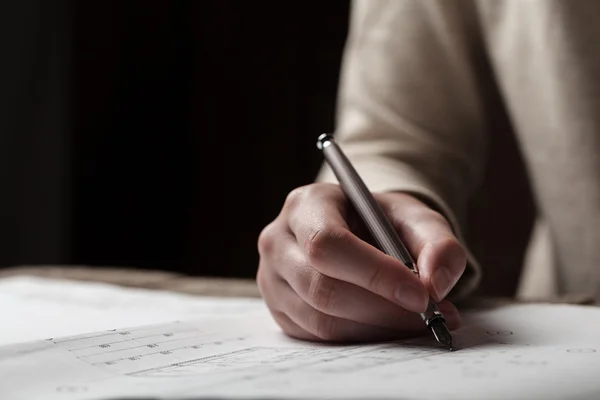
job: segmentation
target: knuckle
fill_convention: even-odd
[[[341,197],[343,198],[343,194],[339,188],[335,185],[327,183],[314,183],[298,187],[290,191],[286,197],[284,204],[285,208],[294,208],[304,201],[305,199],[326,197],[337,199]]]
[[[446,217],[439,212],[433,209],[426,207],[428,208],[422,208],[416,215],[416,221],[425,225],[433,225],[437,226],[446,230],[450,230],[450,225]]]
[[[298,187],[290,191],[286,198],[284,203],[286,207],[294,207],[300,200],[304,195],[306,191],[306,187]]]
[[[409,210],[414,209],[414,205],[408,204],[404,201],[398,201],[396,200],[387,205],[387,209],[386,211],[393,216],[403,215],[404,214]]]
[[[314,310],[311,315],[309,319],[309,325],[310,325],[314,335],[323,340],[327,341],[331,341],[336,339],[336,324],[334,318],[317,310]]]
[[[434,211],[427,207],[417,204],[411,204],[395,203],[390,207],[389,212],[393,225],[398,229],[409,231],[414,231],[420,224],[430,222],[434,216]]]
[[[330,278],[320,273],[314,273],[308,289],[307,297],[310,304],[317,309],[324,312],[327,312],[335,308],[336,304],[337,292],[334,281]]]
[[[442,220],[441,214],[434,210],[428,207],[424,206],[412,206],[410,209],[411,220],[422,223],[437,222],[443,221]]]
[[[368,286],[371,292],[375,293],[379,293],[385,281],[384,273],[382,268],[376,268],[378,267],[374,268],[369,278],[368,282]]]
[[[314,227],[309,233],[305,241],[305,251],[311,264],[315,260],[320,258],[320,254],[322,253],[323,249],[327,247],[329,233],[332,229],[325,227]]]
[[[276,241],[278,236],[276,227],[274,223],[271,223],[266,226],[262,230],[259,235],[257,243],[258,247],[259,254],[263,255],[263,256],[272,252],[275,246]]]
[[[313,263],[320,261],[325,253],[338,243],[346,241],[348,237],[348,231],[342,228],[324,225],[326,226],[314,227],[308,234],[304,245],[306,254],[310,262]]]

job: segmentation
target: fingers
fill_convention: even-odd
[[[303,340],[316,341],[320,341],[321,339],[305,330],[300,327],[282,311],[283,305],[281,295],[281,291],[286,290],[287,283],[261,262],[257,274],[257,281],[259,289],[263,298],[266,302],[270,312],[276,322],[282,329],[284,333],[291,337]]]
[[[413,197],[406,194],[397,193],[376,196],[379,202],[411,253],[416,257],[421,279],[433,298],[438,302],[444,299],[463,273],[466,266],[466,252],[453,233],[447,220],[441,215]]]
[[[407,268],[400,262],[360,239],[350,231],[345,219],[346,203],[344,196],[337,186],[331,185],[325,189],[321,187],[317,190],[307,190],[303,193],[296,194],[289,208],[287,220],[290,228],[305,256],[310,266],[325,276],[350,283],[380,296],[410,311],[421,312],[427,308],[428,294],[422,282]]]
[[[306,331],[299,326],[282,311],[271,311],[271,314],[276,322],[277,322],[282,329],[285,334],[293,338],[310,341],[322,341],[322,339]]]
[[[394,332],[379,328],[373,327],[331,316],[321,312],[313,308],[301,299],[285,281],[274,276],[268,268],[259,269],[258,279],[264,299],[270,304],[270,312],[285,334],[298,339],[316,341],[341,342],[367,341],[391,339],[399,336],[400,332]],[[277,279],[277,285],[271,284]]]
[[[294,291],[307,303],[314,308],[326,314],[359,322],[365,324],[393,330],[400,330],[412,334],[417,334],[424,330],[423,321],[418,314],[407,310],[375,294],[355,285],[326,276],[310,267],[303,257],[301,250],[291,242],[286,253],[293,259],[294,268],[282,270],[282,278],[286,280]],[[458,311],[448,302],[446,319],[451,330],[459,326]]]
[[[419,315],[404,308],[358,286],[325,275],[311,267],[302,251],[295,242],[290,240],[286,245],[287,262],[294,267],[280,270],[281,276],[297,294],[303,300],[317,310],[329,315],[387,329],[404,330],[408,332],[418,332],[423,330],[423,323]]]
[[[400,331],[387,329],[369,325],[329,315],[314,308],[307,303],[294,292],[291,287],[287,286],[286,290],[282,290],[279,294],[282,301],[282,311],[290,320],[304,331],[321,341],[336,342],[354,342],[391,340],[406,337],[409,333]],[[305,338],[306,334],[302,332],[298,332],[298,336],[294,336],[294,332],[290,331],[290,336],[301,338]]]
[[[258,243],[260,259],[257,281],[262,294],[275,320],[289,336],[306,340],[344,341],[385,340],[415,335],[427,331],[418,313],[425,310],[430,294],[438,302],[450,329],[456,329],[460,323],[457,311],[451,303],[442,300],[463,272],[466,264],[466,254],[443,217],[416,199],[406,194],[389,193],[376,196],[416,260],[421,274],[421,280],[399,261],[387,255],[358,237],[354,216],[339,186],[318,184],[296,190],[288,198],[279,216],[261,232]]]
[[[351,322],[358,322],[362,329],[355,333],[345,333],[346,329],[340,328],[342,333],[336,328],[329,338],[317,337],[323,340],[373,340],[381,337],[381,327],[386,337],[398,337],[414,336],[425,333],[426,328],[420,316],[360,287],[324,275],[309,266],[302,251],[291,236],[278,241],[273,253],[279,255],[268,259],[269,263],[286,267],[259,274],[259,286],[277,287],[275,295],[263,294],[278,312],[272,313],[279,324],[288,335],[301,339],[316,340],[309,335],[317,336],[317,327],[305,332],[308,317],[296,313],[318,312],[325,314],[315,318],[324,318],[328,316],[348,321],[338,322],[344,327]],[[458,311],[450,304],[446,305],[440,304],[442,311],[447,310],[445,315],[449,329],[456,329],[459,325]],[[299,297],[306,305],[293,307],[289,306],[291,296]],[[272,282],[269,286],[263,283],[267,275],[272,275],[268,279]],[[288,319],[281,315],[284,309],[288,314]]]
[[[410,337],[425,333],[426,329],[422,320],[420,327],[412,329],[387,329],[334,316],[324,313],[316,309],[302,299],[291,287],[287,287],[278,293],[280,301],[281,311],[272,312],[285,333],[292,337],[306,340],[336,342],[354,342],[395,340]],[[445,315],[449,316],[448,325],[449,329],[456,329],[459,323],[458,314],[454,306],[447,302],[440,303],[440,308]]]

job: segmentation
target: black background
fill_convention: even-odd
[[[333,130],[339,66],[347,33],[350,2],[341,0],[289,2],[257,1],[130,1],[72,2],[72,111],[73,115],[70,250],[69,263],[172,270],[195,275],[254,277],[258,262],[256,242],[260,230],[276,216],[288,192],[293,188],[313,181],[321,160],[314,141],[320,133]],[[466,232],[471,248],[484,268],[485,274],[480,290],[488,295],[511,295],[514,291],[534,212],[522,159],[500,101],[491,138],[491,151],[485,183],[469,207],[469,222]]]
[[[73,256],[73,264],[120,265],[147,268],[172,269],[193,274],[232,276],[254,276],[258,260],[256,239],[262,227],[275,217],[289,189],[313,181],[321,160],[314,141],[321,132],[332,131],[338,70],[346,34],[349,5],[348,1],[265,2],[131,1],[76,2],[74,12],[74,106],[75,124]]]

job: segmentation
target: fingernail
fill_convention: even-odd
[[[452,282],[452,278],[448,269],[444,267],[439,267],[434,273],[431,280],[431,283],[438,299],[441,300],[447,295],[451,288]]]
[[[427,296],[423,294],[424,293],[411,285],[401,286],[401,287],[397,289],[396,294],[396,298],[400,305],[405,308],[415,312],[422,312],[426,310],[427,306],[428,300]]]

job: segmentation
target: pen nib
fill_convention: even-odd
[[[455,350],[453,346],[451,334],[442,320],[433,320],[429,326],[433,333],[437,341],[443,345],[451,351]]]

